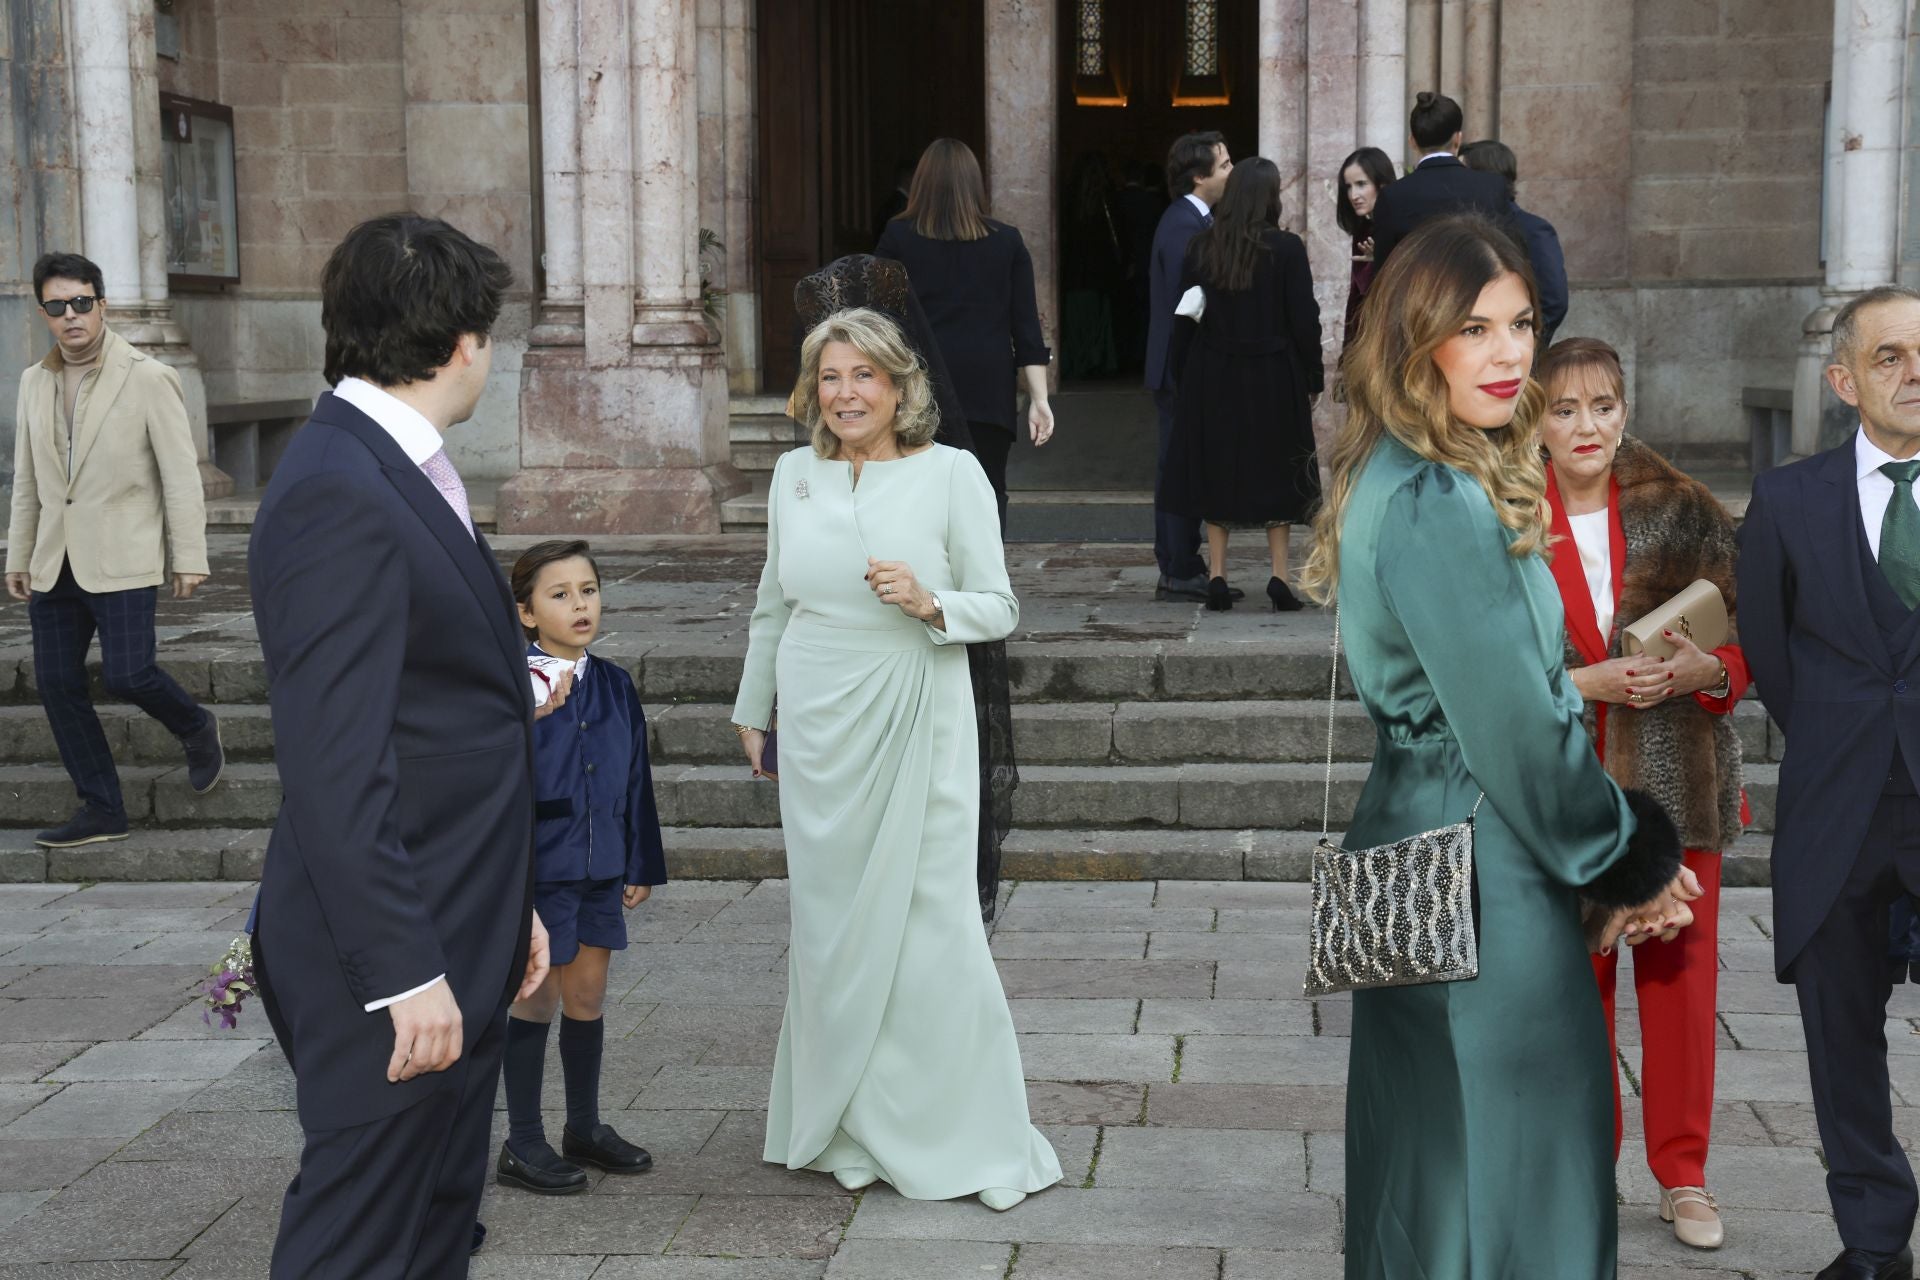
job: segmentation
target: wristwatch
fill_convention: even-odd
[[[940,597],[937,592],[930,592],[929,595],[933,610],[933,618],[938,618],[944,614],[944,608]],[[930,623],[933,619],[928,620]]]
[[[1731,673],[1724,660],[1720,660],[1721,670],[1721,677],[1712,688],[1703,691],[1704,695],[1710,698],[1721,699],[1726,698],[1730,692]]]

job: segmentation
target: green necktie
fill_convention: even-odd
[[[1920,606],[1920,507],[1916,507],[1914,487],[1916,475],[1920,475],[1920,459],[1883,464],[1879,470],[1891,479],[1895,487],[1882,522],[1879,561],[1881,570],[1896,593],[1910,609]]]

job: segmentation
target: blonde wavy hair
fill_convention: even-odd
[[[926,363],[907,340],[899,326],[883,312],[869,308],[853,308],[832,313],[808,332],[801,345],[799,374],[789,404],[789,413],[811,433],[811,444],[817,456],[828,459],[838,454],[839,442],[821,408],[818,390],[822,354],[826,345],[836,342],[847,343],[892,380],[901,397],[892,428],[903,449],[913,449],[933,441],[938,427],[939,416]]]
[[[1357,338],[1341,359],[1349,412],[1329,454],[1331,482],[1314,521],[1315,544],[1301,581],[1311,596],[1322,604],[1332,601],[1338,588],[1341,526],[1358,478],[1383,437],[1389,435],[1423,458],[1455,468],[1476,480],[1487,494],[1501,523],[1516,534],[1509,551],[1517,558],[1546,552],[1549,528],[1537,431],[1545,406],[1545,391],[1531,377],[1524,384],[1511,425],[1491,431],[1459,424],[1450,413],[1447,381],[1433,358],[1438,348],[1462,329],[1484,287],[1505,274],[1520,276],[1538,313],[1538,293],[1527,258],[1515,242],[1484,217],[1461,215],[1430,221],[1398,245],[1372,285],[1360,312]]]

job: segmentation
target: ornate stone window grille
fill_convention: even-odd
[[[1117,82],[1107,57],[1104,0],[1073,0],[1073,86],[1075,105],[1091,107],[1126,107],[1127,95]]]
[[[1181,34],[1184,52],[1173,100],[1174,107],[1197,107],[1227,105],[1230,101],[1230,94],[1220,71],[1219,44],[1219,0],[1185,0]]]

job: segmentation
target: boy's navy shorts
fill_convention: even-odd
[[[624,883],[618,878],[603,880],[583,880],[535,883],[534,906],[549,935],[551,963],[557,966],[573,962],[583,944],[614,950],[626,949],[628,941],[622,900]]]

